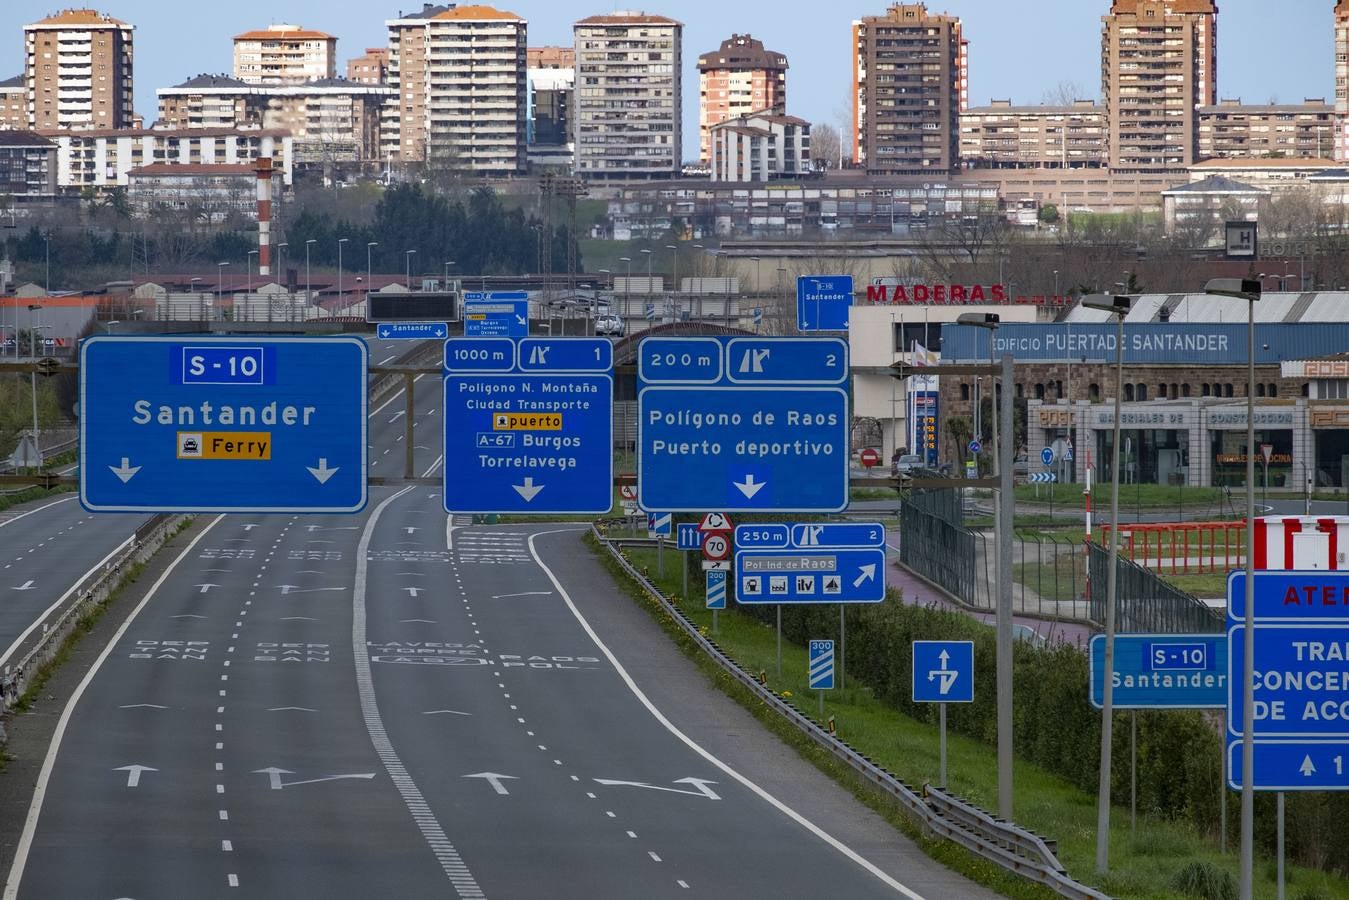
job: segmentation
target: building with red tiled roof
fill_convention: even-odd
[[[63,189],[91,188],[100,190],[129,185],[130,170],[157,163],[180,165],[231,165],[251,163],[260,158],[271,158],[278,177],[287,187],[293,183],[294,144],[291,132],[280,130],[204,128],[183,130],[127,129],[112,131],[43,131],[42,135],[57,143],[57,184]]]
[[[323,32],[286,24],[274,24],[265,29],[245,32],[234,37],[234,75],[249,84],[292,84],[318,78],[332,78],[336,76],[336,37]]]
[[[133,26],[91,9],[67,9],[24,27],[26,55],[25,81],[27,112],[26,128],[118,128],[133,125]]]
[[[747,34],[734,34],[716,50],[700,55],[697,64],[700,88],[699,128],[700,142],[700,161],[706,165],[711,159],[711,127],[724,121],[756,111],[769,110],[779,113],[786,112],[786,72],[788,65],[785,55],[766,49],[763,42]]]

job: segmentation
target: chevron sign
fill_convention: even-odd
[[[1056,483],[1057,477],[1055,473],[1035,473],[1028,476],[1028,483]]]

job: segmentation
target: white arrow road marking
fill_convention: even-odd
[[[609,786],[629,786],[661,791],[697,796],[701,796],[714,800],[722,799],[707,786],[718,782],[689,777],[673,781],[677,784],[688,784],[695,790],[684,790],[639,782],[605,779],[593,779],[599,784]]]
[[[414,623],[431,624],[436,624],[435,620],[417,619],[410,619],[406,620],[400,620],[400,624]]]
[[[311,708],[292,706],[288,706],[286,707],[280,707],[270,708],[266,711],[293,711],[316,712],[316,710]]]
[[[316,619],[311,617],[295,616],[288,617],[282,617],[281,621],[295,621],[299,620],[308,621],[319,621]]]
[[[245,531],[250,531],[255,528],[258,527],[257,524],[251,523],[242,525]]]
[[[139,703],[137,704],[131,704],[119,706],[120,709],[151,708],[154,709],[166,709],[167,707],[162,705],[146,703]]]
[[[549,596],[553,593],[549,591],[532,591],[528,592],[524,592],[500,595],[492,595],[492,599],[501,599],[528,596]]]
[[[753,499],[756,494],[767,484],[763,482],[756,482],[753,474],[748,474],[745,478],[745,482],[733,482],[733,485],[748,499]]]
[[[389,420],[388,423],[391,424],[395,422],[400,418],[406,415],[406,410],[400,410],[393,415]]]
[[[286,787],[337,780],[353,779],[368,780],[375,778],[375,773],[361,773],[345,774],[287,782],[283,782],[281,776],[287,774],[295,774],[294,772],[277,767],[269,767],[264,769],[254,770],[254,774],[267,774],[269,778],[270,790],[280,790]]]
[[[417,587],[405,587],[404,590],[408,592],[411,597],[415,598],[418,596],[421,589]]]
[[[133,788],[138,787],[142,773],[147,772],[156,772],[158,769],[137,764],[115,768],[113,771],[123,771],[127,772],[127,788]]]
[[[535,485],[532,476],[524,478],[524,485],[512,485],[512,487],[527,503],[532,501],[539,492],[544,489],[545,485]]]
[[[23,591],[31,590],[35,582],[30,579],[20,586],[14,586],[10,589],[14,590]]]
[[[406,533],[410,535],[414,533],[419,530],[418,527],[405,526]]]
[[[318,592],[346,591],[346,587],[328,587],[322,588],[304,589],[294,585],[283,584],[279,586],[283,597],[292,594]]]
[[[483,773],[469,774],[461,777],[468,778],[480,778],[485,780],[490,783],[496,793],[500,795],[508,795],[509,793],[502,781],[505,779],[516,780],[517,776],[512,776],[488,772]]]
[[[189,614],[181,614],[170,617],[177,619],[205,619],[206,617],[201,615]]]
[[[194,585],[200,589],[199,593],[203,594],[208,593],[210,589],[220,585],[209,583],[201,584]]]
[[[338,471],[340,467],[328,468],[326,458],[320,458],[317,467],[306,467],[310,474],[317,479],[320,484],[324,484]]]
[[[860,587],[863,582],[871,580],[875,578],[876,568],[876,564],[869,564],[859,567],[860,574],[853,582],[853,588]]]
[[[125,484],[141,470],[142,466],[130,466],[128,457],[122,457],[120,468],[111,466],[107,467]]]
[[[1309,777],[1317,771],[1308,754],[1304,759],[1304,760],[1299,770],[1304,777]]]
[[[460,716],[471,716],[472,714],[465,712],[451,710],[446,709],[426,711],[422,715],[427,715],[450,714]],[[464,776],[468,778],[472,776]]]

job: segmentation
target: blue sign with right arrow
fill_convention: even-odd
[[[972,641],[914,641],[912,645],[913,668],[912,673],[912,702],[957,703],[969,703],[974,701],[974,645]]]
[[[739,525],[735,531],[735,565],[738,602],[745,605],[789,603],[874,603],[883,601],[885,593],[885,530],[879,523],[774,523],[765,525]]]

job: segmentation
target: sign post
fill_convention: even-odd
[[[91,512],[238,512],[355,513],[365,506],[367,495],[367,346],[358,338],[237,338],[100,335],[83,341],[80,348],[80,502]]]
[[[912,645],[912,702],[934,702],[938,704],[939,718],[939,787],[945,789],[947,785],[947,742],[946,703],[972,703],[974,698],[974,646],[972,641],[914,641]]]

